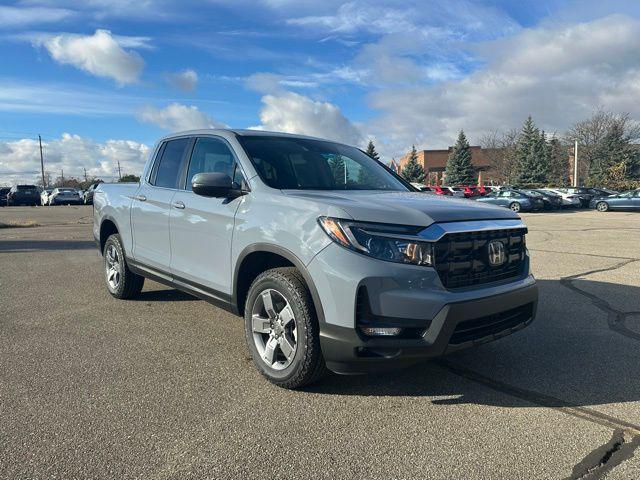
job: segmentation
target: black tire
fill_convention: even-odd
[[[609,210],[609,206],[607,202],[601,201],[596,204],[596,209],[600,212],[606,212]]]
[[[105,272],[105,280],[109,293],[116,298],[121,299],[132,299],[139,295],[142,290],[145,278],[130,271],[127,265],[121,239],[118,234],[113,234],[106,240],[103,252],[103,256]],[[117,282],[110,282],[110,265],[117,265],[119,269]],[[111,252],[115,252],[118,256],[112,256]],[[111,263],[112,258],[116,261]]]
[[[521,204],[518,202],[512,202],[509,206],[510,209],[515,212],[520,212],[521,210]]]
[[[311,296],[300,272],[295,267],[282,267],[265,271],[254,280],[249,290],[245,305],[245,333],[247,344],[255,365],[261,374],[271,382],[281,387],[291,389],[297,389],[313,383],[323,376],[327,370],[321,350],[319,336],[319,326]],[[290,307],[293,313],[296,333],[296,349],[290,364],[282,369],[272,368],[260,355],[254,336],[252,315],[254,308],[262,295],[266,291],[275,291]],[[282,351],[278,350],[278,354],[283,355]]]

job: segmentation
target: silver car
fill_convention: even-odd
[[[48,197],[48,202],[50,206],[57,205],[65,205],[80,204],[81,200],[80,196],[78,192],[75,188],[59,187],[61,188],[55,188]]]

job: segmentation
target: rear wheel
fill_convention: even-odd
[[[257,277],[249,289],[245,307],[245,333],[248,346],[254,362],[260,373],[273,383],[279,386],[292,389],[300,388],[317,380],[327,371],[320,347],[318,322],[309,292],[300,273],[294,267],[284,267],[266,271]]]
[[[516,212],[520,212],[521,210],[521,204],[518,202],[512,202],[509,207],[512,211]]]
[[[609,210],[609,206],[608,203],[604,202],[598,202],[596,206],[596,209],[600,212],[605,212]]]
[[[108,290],[111,295],[120,299],[130,299],[139,295],[143,287],[145,278],[130,271],[127,265],[121,240],[119,234],[113,234],[106,240],[103,254],[105,271],[105,278]]]

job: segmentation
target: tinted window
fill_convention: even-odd
[[[172,188],[177,188],[178,184],[181,161],[185,150],[189,142],[189,138],[183,138],[168,141],[165,146],[157,168],[154,184],[159,187]]]
[[[186,189],[191,190],[191,183],[193,176],[199,173],[212,173],[214,172],[227,174],[230,178],[234,179],[234,173],[235,159],[230,149],[223,141],[212,138],[198,138],[192,153],[186,180]]]
[[[356,148],[325,141],[291,137],[261,136],[241,136],[239,139],[253,163],[261,179],[272,188],[285,189],[352,190],[386,190],[407,191],[411,190],[380,164]]]
[[[17,188],[17,190],[32,190],[37,189],[37,186],[33,185],[18,185]]]

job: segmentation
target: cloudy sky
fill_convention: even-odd
[[[387,1],[211,0],[21,0],[0,2],[0,184],[34,180],[39,170],[37,134],[43,135],[46,168],[55,178],[63,168],[66,176],[98,175],[104,178],[114,175],[118,160],[126,173],[138,173],[155,139],[166,132],[205,127],[253,127],[315,135],[361,146],[372,137],[386,160],[402,154],[414,143],[420,148],[442,148],[451,144],[462,127],[474,143],[487,131],[519,126],[529,113],[545,131],[560,133],[599,106],[640,116],[640,1],[496,0]]]

